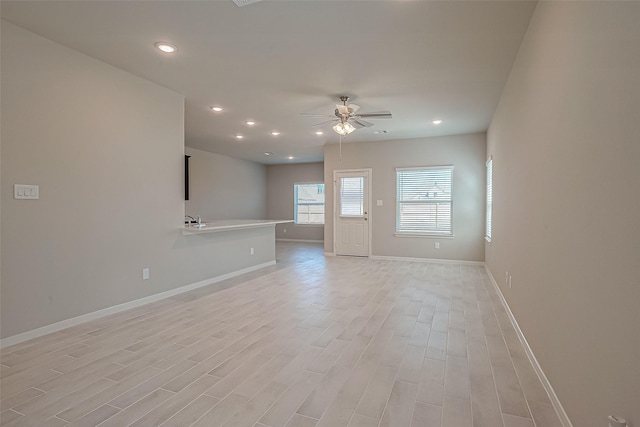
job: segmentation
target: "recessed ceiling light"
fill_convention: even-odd
[[[218,106],[214,106],[210,108],[215,112],[220,112],[224,109],[223,108]]]
[[[323,131],[316,131],[315,134],[318,135],[322,135],[323,133]]]
[[[234,136],[238,139],[243,139],[244,137],[245,136],[239,134]]]
[[[271,135],[276,136],[280,135],[280,132],[278,131],[273,131],[272,130]]]
[[[438,125],[442,123],[442,120],[438,119],[437,120],[433,120],[432,122],[434,125]]]
[[[269,156],[273,154],[273,152],[264,152],[264,155]]]
[[[254,121],[248,120],[244,122],[248,125],[251,126],[252,126],[256,124],[256,122]]]
[[[165,53],[173,53],[177,51],[177,47],[174,45],[169,43],[163,42],[155,42],[155,47]]]
[[[295,158],[292,156],[288,156],[289,161],[290,160],[293,160]]]

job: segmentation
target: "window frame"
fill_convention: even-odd
[[[492,204],[493,196],[493,167],[492,156],[490,156],[486,163],[486,188],[485,203],[486,207],[485,218],[485,240],[489,243],[491,243],[492,235],[492,210],[493,202]]]
[[[395,207],[396,211],[395,230],[395,236],[400,237],[426,237],[449,238],[454,238],[454,226],[453,222],[454,202],[454,165],[438,165],[434,166],[408,167],[396,167],[396,194]],[[451,172],[451,191],[450,200],[448,201],[450,208],[450,229],[444,231],[432,230],[412,230],[400,229],[400,204],[404,202],[400,200],[398,180],[400,172],[409,171],[412,170],[420,171],[429,170],[447,170]],[[431,202],[435,204],[439,202]]]
[[[324,227],[326,223],[326,186],[324,182],[320,181],[312,181],[308,182],[294,182],[294,193],[293,197],[294,223],[295,226],[313,227]],[[318,203],[304,203],[300,204],[298,203],[297,186],[302,185],[323,185],[323,194],[325,195],[325,199],[322,204]],[[317,206],[322,205],[323,207],[323,223],[298,223],[298,205],[313,205]]]

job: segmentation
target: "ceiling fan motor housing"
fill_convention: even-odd
[[[348,108],[348,113],[346,114],[341,114],[339,110],[337,109],[335,109],[334,114],[339,118],[343,119],[347,119],[352,115],[354,111],[352,108]]]

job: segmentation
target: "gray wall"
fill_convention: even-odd
[[[485,173],[486,134],[474,134],[392,141],[352,143],[342,143],[342,161],[339,160],[339,148],[337,144],[325,145],[325,181],[326,185],[325,252],[333,253],[333,186],[333,170],[365,168],[372,168],[371,192],[372,196],[372,210],[369,217],[372,228],[372,254],[380,256],[449,259],[471,261],[483,261],[484,257]],[[396,220],[396,167],[434,166],[438,165],[454,165],[453,198],[454,211],[453,226],[454,238],[420,237],[394,237]],[[383,200],[383,207],[376,206],[376,200]],[[440,249],[434,249],[434,242],[440,242]]]
[[[2,21],[1,106],[2,123],[1,190],[1,337],[8,337],[60,321],[276,259],[272,227],[228,234],[216,233],[199,236],[183,236],[181,232],[185,210],[183,179],[184,129],[182,96]],[[13,200],[13,184],[40,184],[40,200]],[[141,272],[150,267],[151,278],[143,282]],[[254,256],[249,255],[249,247],[257,248]]]
[[[236,159],[192,148],[186,147],[185,154],[193,156],[189,159],[190,189],[190,200],[185,202],[186,213],[192,216],[200,215],[204,220],[229,219],[266,219],[266,211],[267,188],[266,183],[266,166],[248,161]]]
[[[640,426],[640,197],[640,83],[640,2],[539,2],[488,133],[488,154],[493,156],[494,183],[493,242],[485,248],[487,262],[537,358],[575,427],[598,427],[607,425],[606,416],[613,413],[627,418],[631,426]],[[512,289],[504,285],[505,270],[512,274]]]
[[[294,219],[294,183],[324,182],[323,162],[312,163],[273,165],[267,166],[267,218],[272,219]],[[324,236],[324,226],[318,225],[296,225],[292,223],[280,224],[276,226],[276,238],[283,239],[323,241]]]

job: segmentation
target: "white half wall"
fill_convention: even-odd
[[[493,156],[493,242],[486,247],[486,261],[541,367],[575,427],[600,427],[608,425],[607,416],[611,414],[626,418],[630,426],[640,427],[640,199],[640,3],[609,1],[583,2],[543,1],[538,4],[488,132],[488,155]],[[510,288],[502,279],[508,271],[512,278]]]

